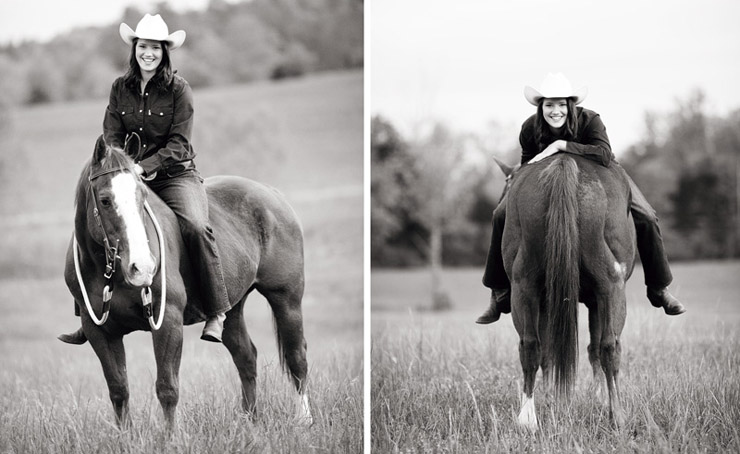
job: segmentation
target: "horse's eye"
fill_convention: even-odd
[[[112,206],[112,203],[110,199],[108,198],[102,198],[101,201],[100,200],[102,206],[107,208]]]

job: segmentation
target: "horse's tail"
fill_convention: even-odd
[[[546,343],[555,385],[558,393],[568,395],[572,389],[575,380],[578,355],[577,309],[579,294],[579,243],[578,220],[579,212],[577,196],[579,168],[572,158],[557,158],[541,173],[540,180],[546,192],[546,200],[549,205],[546,221],[547,225],[545,244],[547,338]]]

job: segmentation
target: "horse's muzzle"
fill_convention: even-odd
[[[152,256],[144,259],[131,261],[126,267],[123,267],[125,280],[131,287],[146,287],[151,286],[155,273],[156,265]]]

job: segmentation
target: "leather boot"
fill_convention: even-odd
[[[58,338],[61,341],[69,344],[80,345],[84,344],[87,340],[87,339],[81,327],[78,330],[72,333],[59,335]]]
[[[668,292],[667,288],[657,289],[647,287],[647,296],[652,305],[659,308],[662,307],[667,315],[679,315],[685,312],[686,310],[679,300]]]
[[[510,296],[510,291],[509,287],[504,289],[492,289],[489,306],[486,310],[475,322],[479,324],[489,324],[497,321],[500,317],[501,313],[511,313]]]
[[[220,343],[222,342],[223,324],[226,317],[225,314],[221,313],[209,318],[206,322],[201,338],[203,340]]]

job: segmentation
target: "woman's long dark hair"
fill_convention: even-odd
[[[566,122],[559,130],[559,134],[554,134],[549,125],[544,119],[543,110],[543,104],[546,98],[542,98],[538,103],[537,112],[535,119],[535,138],[539,147],[539,151],[543,151],[548,146],[556,139],[561,139],[571,141],[576,139],[578,132],[578,114],[575,103],[572,98],[566,98],[567,102],[567,111]]]
[[[161,40],[162,54],[162,60],[150,82],[161,91],[167,91],[171,84],[174,76],[170,56],[169,46],[167,42]],[[140,68],[136,58],[136,48],[138,41],[138,37],[133,40],[130,52],[127,71],[124,77],[125,86],[139,91],[142,78]]]

